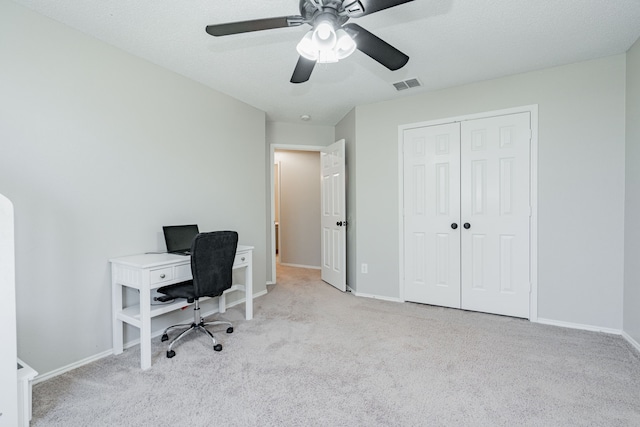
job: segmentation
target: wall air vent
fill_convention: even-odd
[[[421,86],[421,84],[417,78],[414,78],[394,83],[393,84],[397,91],[400,91]]]

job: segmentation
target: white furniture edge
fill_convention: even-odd
[[[21,366],[21,368],[17,370],[18,405],[18,426],[28,426],[32,416],[32,386],[34,378],[37,376],[37,372],[18,357],[17,361]]]
[[[18,399],[16,386],[17,376],[16,367],[17,349],[16,308],[15,253],[14,210],[12,202],[0,193],[0,289],[2,296],[0,303],[0,322],[3,328],[2,333],[2,350],[0,350],[0,425],[12,426],[18,423],[19,417]]]

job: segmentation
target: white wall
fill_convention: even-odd
[[[320,153],[312,151],[276,151],[275,159],[280,165],[280,247],[280,262],[284,264],[319,268],[321,264],[321,202],[320,179]]]
[[[0,0],[0,188],[15,204],[18,352],[21,358],[42,374],[111,349],[110,257],[164,249],[161,227],[168,224],[199,223],[201,230],[229,229],[238,230],[241,244],[254,245],[254,292],[265,291],[265,125],[265,114],[259,110],[119,50],[5,0]],[[154,330],[175,319],[168,318],[154,323]],[[131,331],[129,340],[138,336]]]
[[[637,223],[640,218],[640,81],[640,38],[627,53],[626,81],[627,85],[626,100],[626,185],[625,238],[624,313],[624,330],[636,343],[640,343],[640,262],[640,228]]]
[[[316,146],[326,146],[331,144],[336,141],[335,136],[335,129],[333,126],[319,125],[314,125],[309,123],[266,122],[266,140],[268,145],[273,144],[299,145]]]
[[[356,148],[355,109],[352,109],[336,126],[336,140],[345,139],[345,167],[346,201],[346,212],[348,225],[346,231],[346,239],[347,261],[346,269],[347,277],[347,284],[352,290],[357,291],[356,270],[357,248],[356,231],[357,228],[355,195],[356,193],[355,182],[356,171],[357,165],[355,161],[356,157]]]
[[[539,286],[539,318],[621,330],[622,324],[625,117],[625,54],[602,59],[502,78],[375,104],[356,107],[356,187],[357,258],[354,264],[368,263],[368,274],[356,273],[358,293],[399,297],[399,268],[398,264],[399,232],[397,225],[399,188],[398,165],[398,125],[534,104],[539,104],[539,172],[538,274]]]

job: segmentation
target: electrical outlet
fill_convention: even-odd
[[[361,266],[361,273],[366,274],[368,273],[368,265],[366,263],[362,263]]]

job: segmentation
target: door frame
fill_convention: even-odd
[[[452,117],[407,124],[398,126],[398,160],[399,210],[398,214],[399,234],[399,299],[404,302],[404,209],[404,157],[403,153],[404,143],[404,131],[414,128],[438,125],[526,112],[530,113],[531,127],[530,158],[530,202],[531,206],[530,227],[530,275],[531,289],[529,297],[529,320],[536,323],[538,319],[538,251],[538,243],[537,239],[538,233],[538,104],[523,106]]]
[[[275,233],[275,187],[274,172],[275,150],[300,151],[320,152],[327,147],[323,146],[309,145],[271,144],[270,145],[270,164],[269,168],[270,174],[270,210],[269,219],[270,247],[267,252],[271,259],[271,280],[267,284],[272,285],[276,283],[276,256]]]

